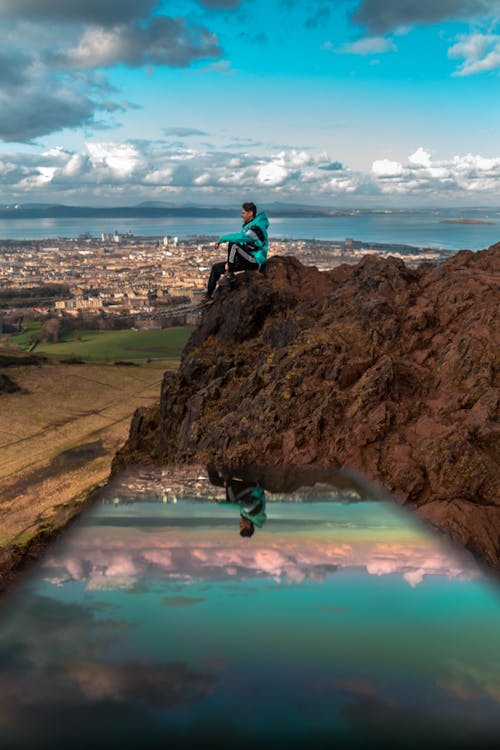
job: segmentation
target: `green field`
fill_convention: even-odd
[[[15,343],[25,348],[27,348],[33,336],[39,332],[43,324],[39,321],[33,321],[25,326],[22,333],[10,336],[10,340]]]
[[[41,344],[37,346],[35,352],[56,359],[77,358],[87,362],[111,362],[119,360],[174,359],[179,359],[183,349],[192,331],[192,327],[177,327],[160,330],[134,331],[132,330],[104,331],[84,330],[71,332],[71,337],[56,344]]]

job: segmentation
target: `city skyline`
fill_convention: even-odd
[[[0,22],[6,42],[0,59],[0,202],[43,202],[94,205],[127,205],[150,200],[223,206],[245,198],[329,206],[492,206],[498,203],[500,180],[500,143],[496,129],[500,62],[500,0],[423,0],[418,4],[397,0],[330,1],[326,0],[124,0],[101,3],[96,0],[5,0],[0,7]]]

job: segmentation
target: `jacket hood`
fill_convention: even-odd
[[[269,221],[265,213],[262,211],[257,214],[254,219],[251,220],[248,225],[256,224],[260,227],[266,231],[269,226]]]

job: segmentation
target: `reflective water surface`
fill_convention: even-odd
[[[112,490],[56,545],[28,579],[4,601],[0,627],[1,691],[0,748],[86,747],[98,741],[109,747],[331,747],[338,742],[344,747],[492,746],[500,741],[500,595],[493,582],[485,580],[473,560],[452,549],[391,502],[362,498],[351,488],[336,489],[323,484],[273,494],[260,483],[212,473],[214,486],[201,482],[199,490],[119,496]],[[240,535],[249,522],[253,533]]]

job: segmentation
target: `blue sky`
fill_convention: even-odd
[[[498,205],[500,182],[499,90],[500,56],[500,0],[266,0],[36,0],[3,0],[0,6],[3,47],[0,57],[0,199],[2,203],[42,201],[121,205],[147,200],[223,205],[253,196],[258,202],[280,201],[338,206]]]

